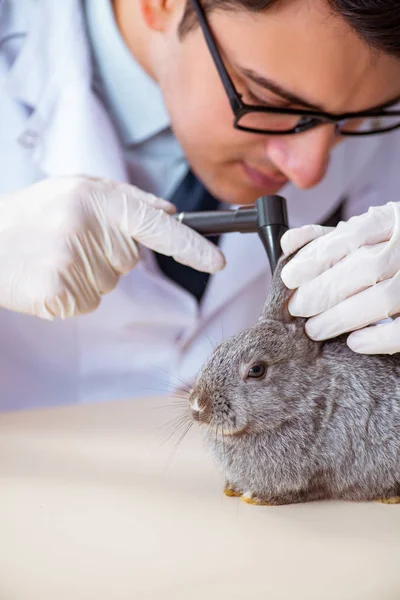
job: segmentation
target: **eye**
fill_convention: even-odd
[[[265,375],[266,371],[266,366],[262,363],[256,363],[250,367],[247,373],[247,378],[261,378]]]
[[[246,98],[252,106],[253,105],[258,106],[262,106],[266,108],[270,107],[277,108],[289,108],[291,104],[286,101],[277,99],[268,99],[261,98],[253,93],[249,88],[247,91]]]

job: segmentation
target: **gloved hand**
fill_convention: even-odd
[[[346,332],[354,331],[348,338],[348,345],[354,352],[369,354],[392,354],[400,351],[400,317],[379,325],[368,326],[400,313],[400,203],[390,203],[384,206],[371,208],[366,214],[352,218],[333,229],[312,225],[288,231],[282,238],[281,243],[284,254],[288,255],[301,248],[300,252],[282,269],[282,279],[289,289],[296,289],[289,303],[289,311],[292,315],[309,318],[306,324],[306,332],[313,340],[323,340],[335,337]]]
[[[168,213],[176,212],[172,204],[127,184],[86,177],[62,177],[42,181],[29,187],[0,198],[0,306],[14,311],[26,313],[47,319],[57,316],[63,318],[90,312],[98,306],[102,295],[111,291],[116,285],[120,276],[129,272],[137,263],[139,257],[138,242],[157,252],[173,256],[177,261],[201,271],[213,273],[224,267],[224,257],[216,246],[186,226],[172,219]]]

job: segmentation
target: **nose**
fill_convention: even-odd
[[[210,395],[203,390],[193,390],[189,397],[189,402],[191,410],[191,414],[193,419],[201,424],[210,424],[212,417],[212,403]]]
[[[319,126],[296,135],[270,137],[267,143],[267,153],[269,158],[280,171],[301,189],[307,189],[317,184],[324,176],[328,166],[330,150],[342,139],[337,134],[334,125],[329,124]]]
[[[194,413],[199,413],[203,412],[206,406],[206,402],[205,401],[204,396],[202,396],[197,392],[192,392],[189,397],[189,402],[191,409]]]

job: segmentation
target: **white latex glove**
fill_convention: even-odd
[[[63,318],[90,312],[98,306],[102,295],[111,291],[116,285],[120,276],[129,272],[137,264],[139,253],[137,242],[155,251],[172,256],[178,261],[199,270],[213,273],[224,267],[224,257],[216,246],[186,226],[175,221],[168,213],[176,212],[172,204],[127,184],[86,177],[64,177],[44,180],[27,188],[0,198],[0,306],[14,311],[26,313],[47,319],[57,316]]]
[[[379,325],[368,326],[400,313],[400,203],[390,203],[384,206],[371,208],[367,213],[341,223],[335,229],[312,225],[288,231],[282,238],[281,244],[284,254],[288,255],[301,248],[300,252],[282,269],[282,278],[287,287],[296,290],[289,303],[289,310],[292,315],[309,318],[306,324],[306,332],[313,340],[323,340],[335,337],[343,333],[353,331],[348,338],[348,346],[356,352],[368,354],[392,354],[400,351],[400,317]]]

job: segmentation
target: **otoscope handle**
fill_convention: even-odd
[[[226,210],[187,212],[174,215],[174,218],[202,234],[206,236],[219,235],[230,232],[238,232],[245,233],[258,232],[265,249],[273,272],[281,254],[280,239],[288,227],[288,219],[285,197],[274,195],[259,197],[254,206],[250,208],[242,207],[236,210]]]
[[[200,233],[206,236],[220,235],[231,232],[238,232],[249,233],[258,231],[258,216],[257,209],[253,207],[251,208],[241,208],[238,210],[222,210],[214,211],[188,212],[173,215],[176,219]]]
[[[281,238],[288,228],[286,226],[278,225],[267,225],[267,226],[260,228],[258,232],[260,238],[266,251],[269,261],[272,274],[275,270],[279,259],[282,253],[280,242]]]
[[[285,198],[276,195],[257,198],[256,207],[258,214],[258,233],[261,240],[267,253],[272,273],[274,272],[278,261],[282,253],[280,242],[281,238],[288,228],[288,222],[287,207]]]

